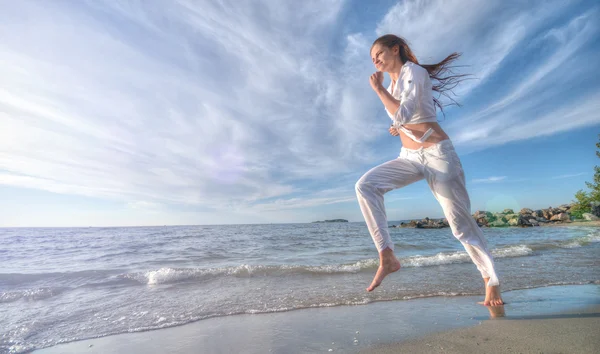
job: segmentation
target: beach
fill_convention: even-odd
[[[437,297],[400,301],[380,302],[362,306],[345,306],[308,309],[279,313],[234,316],[211,319],[173,328],[137,333],[124,334],[70,343],[36,351],[40,354],[75,353],[314,353],[340,352],[345,353],[595,353],[600,345],[598,330],[600,323],[600,284],[557,286],[506,292],[503,296],[508,305],[493,310],[477,304],[479,296],[449,297]],[[503,310],[505,317],[494,317]]]
[[[377,254],[364,223],[340,223],[84,228],[24,228],[0,229],[0,243],[7,246],[0,278],[0,353],[165,353],[289,353],[354,352],[380,350],[450,331],[489,326],[491,314],[486,307],[477,304],[484,296],[482,277],[460,244],[447,229],[389,229],[403,269],[385,278],[384,284],[371,293],[365,291],[378,267]],[[506,307],[504,320],[529,321],[536,325],[564,319],[549,317],[576,311],[596,311],[588,308],[598,303],[600,280],[600,229],[592,223],[570,223],[562,227],[533,227],[483,228],[498,270]],[[580,321],[586,327],[594,317],[576,316],[565,320]]]

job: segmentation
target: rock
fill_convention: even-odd
[[[552,214],[550,208],[548,209],[542,209],[542,217],[543,217],[548,220],[550,220],[552,216]]]
[[[508,225],[507,223],[499,219],[496,219],[498,220],[492,222],[487,225],[490,227],[507,227]]]
[[[539,222],[536,219],[532,218],[527,220],[529,221],[528,222],[533,226],[539,226]]]
[[[534,211],[531,209],[528,208],[524,208],[518,213],[523,214],[529,214],[529,215],[533,214]]]
[[[543,215],[542,210],[536,210],[531,214],[534,215],[536,217],[543,217]]]
[[[478,219],[483,218],[487,216],[487,212],[485,211],[478,211],[472,216],[476,219]]]
[[[597,216],[593,214],[589,213],[583,213],[582,216],[585,220],[591,221],[595,221],[600,220],[600,218]]]
[[[518,226],[527,227],[531,227],[532,225],[523,215],[519,215],[518,219],[517,220],[517,224]]]
[[[555,215],[550,218],[550,221],[570,221],[569,215],[566,213],[560,213]]]
[[[511,209],[506,209],[501,213],[504,214],[514,214],[514,211]]]
[[[501,213],[497,213],[493,215],[495,218],[495,220],[499,220],[505,223],[509,220],[505,217],[505,215]]]
[[[482,227],[483,226],[487,226],[488,224],[488,220],[484,217],[482,217],[476,220],[476,221],[478,225],[478,226]]]
[[[512,219],[508,220],[508,225],[513,226],[518,226],[518,219],[514,219],[510,218]]]
[[[536,220],[541,223],[548,223],[549,221],[549,220],[543,217],[537,217]]]
[[[559,209],[567,211],[571,209],[571,205],[569,204],[565,204],[561,205],[557,208]]]

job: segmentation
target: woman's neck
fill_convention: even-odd
[[[394,84],[395,83],[396,83],[399,77],[403,64],[400,62],[399,61],[398,67],[389,72],[390,77]]]

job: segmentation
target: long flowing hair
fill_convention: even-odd
[[[462,55],[456,52],[452,53],[440,62],[436,64],[420,64],[405,40],[402,38],[392,34],[386,34],[376,39],[373,43],[371,49],[377,44],[383,45],[391,49],[395,46],[399,46],[399,56],[403,64],[410,61],[421,66],[427,70],[432,81],[432,90],[440,94],[433,98],[435,104],[443,113],[443,107],[451,105],[462,106],[451,96],[455,96],[453,89],[469,75],[467,74],[454,74],[452,70],[455,66],[450,65]],[[444,104],[440,99],[442,95],[448,98],[452,102],[448,104]]]

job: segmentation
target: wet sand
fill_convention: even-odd
[[[411,353],[454,353],[458,354],[483,353],[493,354],[510,353],[600,353],[600,305],[595,305],[587,308],[562,312],[558,314],[524,316],[520,318],[516,317],[493,321],[487,321],[478,326],[429,335],[423,338],[401,342],[394,344],[377,346],[360,352],[366,354]]]

